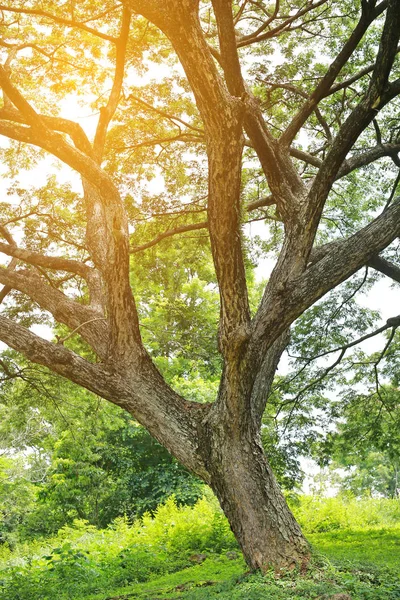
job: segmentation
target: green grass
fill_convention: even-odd
[[[205,588],[209,598],[214,590],[221,583],[234,586],[240,577],[242,577],[246,569],[245,562],[241,557],[235,560],[230,560],[224,556],[215,556],[206,559],[202,564],[193,566],[172,574],[161,577],[145,583],[115,589],[110,592],[88,596],[86,600],[105,600],[113,596],[124,596],[131,598],[154,600],[176,598],[188,598],[197,589]]]
[[[99,531],[84,522],[77,522],[71,527],[64,527],[57,535],[45,540],[32,540],[12,548],[0,545],[0,600],[186,600],[329,600],[334,594],[347,593],[354,600],[400,600],[400,546],[399,503],[395,501],[361,501],[341,499],[300,498],[296,506],[299,519],[313,548],[313,558],[306,573],[286,573],[277,578],[272,574],[249,574],[227,523],[213,498],[205,498],[192,507],[177,507],[172,498],[154,513],[131,525],[121,518],[107,529]],[[208,556],[203,563],[193,565],[193,561],[200,552]]]
[[[378,529],[336,531],[318,534],[309,534],[307,537],[310,542],[318,551],[334,561],[339,561],[347,560],[355,563],[372,564],[378,566],[398,568],[400,573],[400,527],[390,529],[386,528]]]
[[[230,560],[224,556],[210,557],[202,564],[144,583],[122,588],[117,588],[106,593],[88,596],[86,600],[106,600],[117,598],[121,600],[204,600],[208,599],[225,600],[302,600],[311,599],[328,600],[333,594],[346,593],[354,600],[400,600],[400,530],[381,529],[365,531],[349,531],[309,535],[315,555],[308,571],[300,577],[298,573],[288,573],[277,579],[271,572],[263,576],[259,574],[246,574],[246,568],[242,559]]]

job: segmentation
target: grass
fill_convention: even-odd
[[[117,588],[106,593],[88,596],[86,600],[128,600],[132,599],[145,600],[206,600],[215,598],[217,600],[303,600],[310,599],[327,600],[336,594],[348,594],[352,600],[400,600],[400,530],[376,529],[378,530],[338,531],[332,533],[314,534],[309,536],[315,551],[315,555],[308,571],[300,577],[298,573],[288,573],[277,579],[272,572],[263,576],[259,574],[248,574],[243,559],[230,560],[225,556],[210,556],[201,564],[143,583],[121,588]]]
[[[390,529],[386,528],[359,530],[351,530],[337,531],[318,534],[309,534],[307,537],[310,542],[318,551],[326,556],[333,561],[342,561],[346,560],[356,563],[370,564],[378,566],[387,567],[398,568],[400,573],[400,527],[398,526]]]
[[[86,600],[105,600],[111,597],[121,597],[154,600],[176,598],[189,598],[197,588],[204,588],[209,598],[219,584],[234,585],[242,577],[246,569],[245,562],[241,557],[235,560],[230,560],[224,556],[214,556],[206,559],[201,565],[196,565],[166,576],[161,577],[148,582],[115,589],[110,592],[88,596]]]
[[[283,573],[278,579],[272,572],[265,574],[249,574],[226,522],[213,498],[205,498],[192,507],[177,507],[173,499],[158,508],[155,514],[133,524],[119,518],[109,529],[99,531],[84,522],[76,522],[73,527],[65,527],[56,535],[45,540],[32,540],[12,548],[0,547],[0,600],[175,600],[329,600],[336,594],[346,594],[353,600],[400,600],[400,544],[399,503],[395,501],[363,501],[340,499],[300,499],[297,505],[297,515],[313,548],[313,558],[306,573]],[[207,556],[202,564],[194,564],[202,555]]]

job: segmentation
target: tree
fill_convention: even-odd
[[[204,484],[185,469],[125,411],[76,386],[43,368],[10,355],[9,350],[3,360],[10,374],[16,372],[18,359],[19,375],[2,383],[0,407],[0,456],[6,457],[1,465],[5,473],[0,479],[0,511],[7,540],[50,534],[78,519],[83,519],[97,527],[105,528],[117,517],[126,517],[133,520],[154,509],[174,494],[177,504],[194,504],[204,493]],[[28,491],[33,499],[27,502]]]
[[[399,467],[400,457],[398,432],[399,428],[399,406],[398,389],[387,386],[383,386],[369,394],[362,395],[353,391],[349,392],[343,406],[343,415],[345,419],[339,426],[338,430],[329,434],[325,442],[324,454],[329,454],[334,461],[332,466],[344,468],[347,472],[339,482],[340,486],[343,490],[349,490],[357,496],[377,494],[384,497],[395,498],[399,496]]]
[[[376,274],[370,277],[367,269],[348,281],[302,315],[293,326],[287,352],[289,363],[286,375],[277,377],[271,389],[264,418],[263,436],[268,435],[268,457],[274,457],[275,448],[285,450],[284,460],[277,464],[289,478],[292,472],[296,477],[302,476],[297,459],[299,455],[311,458],[325,471],[316,477],[322,478],[325,483],[353,493],[358,496],[378,494],[393,498],[398,493],[399,449],[398,427],[399,409],[398,381],[399,365],[399,332],[388,323],[377,329],[371,331],[377,318],[377,312],[360,304],[359,292],[368,293],[376,280]],[[373,345],[375,352],[369,353],[359,344],[363,341]]]
[[[127,410],[186,467],[212,486],[251,568],[288,567],[308,560],[309,548],[278,487],[260,443],[260,429],[267,396],[292,323],[323,296],[367,264],[399,280],[399,268],[378,256],[399,234],[400,202],[394,201],[398,174],[388,198],[383,195],[394,172],[388,157],[398,169],[399,129],[398,125],[400,6],[399,0],[371,0],[330,2],[326,0],[277,2],[272,8],[259,1],[135,0],[78,3],[32,1],[1,4],[4,63],[0,70],[4,101],[0,114],[0,133],[14,142],[2,153],[11,175],[34,164],[41,157],[24,146],[42,149],[78,173],[82,186],[82,195],[51,180],[35,193],[14,185],[13,193],[27,213],[5,207],[0,250],[13,259],[0,273],[4,297],[12,290],[24,317],[19,323],[13,303],[0,319],[0,339],[27,357]],[[221,304],[217,339],[223,367],[216,401],[203,404],[185,399],[166,382],[143,344],[130,266],[144,250],[172,236],[207,229]],[[246,272],[249,251],[241,228],[248,212],[271,221],[271,240],[263,248],[277,251],[277,260],[254,315],[250,309]],[[74,92],[99,112],[92,140],[77,123],[60,116],[59,109],[67,92]],[[28,329],[38,315],[26,299],[70,329],[53,344]],[[148,60],[175,68],[175,74],[142,88],[132,80],[133,72],[143,71]],[[149,201],[146,186],[136,204],[132,199],[145,172],[150,179],[159,169],[164,173],[165,188],[158,203]],[[131,240],[129,224],[154,216],[156,237],[138,242],[139,225]],[[180,204],[171,197],[181,198],[180,221],[161,232],[160,224],[171,221]],[[24,246],[9,227],[25,221]],[[67,348],[73,333],[83,341],[79,352]],[[387,171],[375,169],[372,163],[382,159]],[[387,325],[394,328],[400,324],[397,316]],[[208,220],[198,221],[204,209]],[[267,60],[275,52],[277,64]],[[190,265],[174,265],[190,271]]]
[[[33,485],[23,477],[23,467],[18,460],[0,456],[0,544],[7,542],[10,546],[16,541],[15,531],[20,523],[24,520],[31,510],[35,499],[35,490]]]

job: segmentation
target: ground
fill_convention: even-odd
[[[116,589],[111,593],[89,596],[86,600],[122,600],[126,599],[159,600],[204,600],[214,598],[218,600],[303,600],[308,599],[331,600],[359,599],[372,600],[391,600],[400,599],[400,530],[377,529],[367,531],[351,530],[309,535],[309,539],[315,549],[315,556],[308,572],[301,576],[297,573],[289,574],[277,580],[271,572],[265,576],[248,574],[242,557],[232,561],[224,555],[210,556],[202,563],[172,574],[140,584]]]
[[[133,523],[124,518],[116,519],[108,528],[99,530],[85,521],[74,521],[51,536],[7,541],[0,546],[0,600],[284,600],[400,600],[400,504],[398,500],[378,499],[299,497],[292,501],[292,507],[312,547],[312,560],[303,572],[282,572],[278,578],[272,570],[263,575],[249,572],[226,520],[213,496],[208,494],[192,506],[179,506],[173,497],[158,507],[154,514],[147,514]]]

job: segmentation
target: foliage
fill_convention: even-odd
[[[16,459],[0,457],[0,545],[6,542],[12,546],[17,540],[16,531],[22,524],[33,509],[37,494],[35,487],[26,476],[26,471],[23,464]]]
[[[155,508],[174,492],[179,503],[193,504],[202,493],[203,486],[174,460],[148,433],[125,414],[119,412],[119,422],[113,419],[112,424],[93,432],[86,429],[65,431],[56,442],[46,481],[41,487],[39,495],[44,511],[63,512],[64,518],[60,524],[70,523],[76,518],[84,519],[99,527],[104,527],[118,516],[126,515],[131,519]]]
[[[342,495],[331,498],[326,498],[319,496],[302,496],[289,500],[291,507],[303,529],[307,534],[311,534],[339,530],[355,529],[360,530],[369,530],[374,527],[381,528],[393,528],[400,523],[400,503],[396,500],[367,498],[360,500],[351,496]]]
[[[17,546],[11,555],[7,550],[2,551],[4,558],[8,559],[8,567],[0,572],[0,591],[2,587],[7,598],[29,598],[33,600],[44,598],[68,598],[73,596],[78,590],[82,593],[130,583],[144,581],[158,574],[171,572],[190,565],[190,556],[200,552],[221,552],[238,547],[226,520],[221,513],[215,500],[201,499],[194,507],[178,506],[173,498],[157,508],[153,517],[148,513],[130,527],[126,519],[118,519],[106,530],[98,531],[86,522],[76,521],[72,527],[64,526],[55,537],[39,542]]]
[[[194,600],[213,598],[245,600],[330,598],[334,593],[345,592],[360,600],[395,600],[399,593],[398,561],[399,523],[398,502],[391,500],[363,500],[357,514],[357,502],[344,499],[298,498],[296,513],[314,547],[314,556],[308,568],[300,575],[298,571],[284,572],[277,579],[271,571],[262,576],[244,574],[245,567],[228,524],[212,496],[200,500],[194,507],[179,507],[172,498],[158,508],[153,518],[148,514],[131,526],[125,519],[117,519],[111,527],[101,531],[80,520],[60,530],[56,537],[18,545],[12,552],[0,549],[0,598],[7,600],[100,600],[116,596],[149,599],[168,598]],[[328,521],[336,527],[324,534]]]
[[[366,279],[367,272],[351,279],[303,314],[294,324],[288,349],[289,361],[288,372],[275,380],[264,416],[264,436],[271,448],[272,458],[276,452],[281,453],[280,470],[285,470],[285,476],[293,481],[300,479],[298,456],[308,456],[314,459],[321,468],[329,467],[329,475],[325,483],[358,496],[371,496],[397,497],[399,492],[400,449],[399,394],[397,382],[399,347],[399,334],[391,328],[384,335],[372,339],[370,348],[356,345],[357,340],[368,337],[377,314],[355,300],[355,293],[367,293],[374,281]]]
[[[327,436],[322,449],[325,454],[329,452],[333,461],[332,466],[345,467],[346,475],[339,481],[340,487],[360,496],[365,495],[372,495],[397,498],[400,494],[400,439],[397,434],[400,429],[400,396],[398,388],[391,385],[380,385],[372,391],[361,393],[352,390],[345,395],[341,413],[343,417],[335,432]],[[396,351],[392,347],[391,356]]]
[[[4,417],[0,426],[0,440],[5,452],[18,453],[19,459],[1,459],[5,474],[0,480],[0,512],[4,515],[1,530],[7,538],[21,536],[25,538],[54,533],[65,524],[70,524],[76,519],[86,520],[97,527],[105,527],[118,516],[126,516],[131,519],[150,511],[174,493],[178,503],[194,504],[203,493],[203,485],[171,457],[169,453],[125,412],[88,393],[37,368],[26,367],[24,374],[25,380],[15,380],[3,388],[1,411]],[[68,415],[63,407],[68,404]]]

